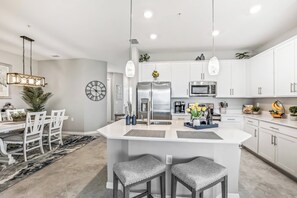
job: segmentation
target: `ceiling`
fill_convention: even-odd
[[[35,39],[34,48],[34,58],[38,60],[56,59],[52,55],[58,55],[62,58],[87,58],[107,61],[115,65],[124,65],[128,58],[129,18],[129,0],[24,0],[0,0],[0,50],[21,54],[21,43],[20,35],[27,35]],[[140,43],[137,47],[143,51],[149,52],[211,50],[211,0],[133,0],[133,35]],[[283,33],[297,26],[297,0],[216,0],[216,29],[220,30],[220,35],[216,37],[216,49],[223,50],[254,49]],[[249,12],[250,6],[261,3],[263,9],[258,13],[252,16]],[[144,19],[143,14],[147,9],[153,11],[153,17],[149,19]],[[152,33],[158,34],[158,38],[154,40],[149,39]]]

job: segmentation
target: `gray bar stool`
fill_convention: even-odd
[[[192,192],[192,198],[196,198],[196,194],[199,194],[200,198],[203,198],[203,191],[207,189],[212,187],[221,182],[222,194],[222,198],[228,198],[228,173],[226,168],[221,165],[216,163],[209,159],[204,157],[199,157],[187,163],[179,164],[173,166],[171,170],[172,174],[171,182],[171,197],[176,198],[176,191],[177,181],[182,184]]]
[[[136,185],[143,183],[147,183],[147,188],[146,192],[142,193],[134,198],[138,198],[146,196],[149,198],[152,197],[151,192],[151,181],[155,178],[160,177],[161,198],[165,198],[165,177],[166,165],[161,162],[157,159],[150,155],[145,155],[135,160],[126,162],[122,162],[114,164],[113,170],[114,174],[113,179],[113,198],[118,198],[118,182],[119,180],[123,187],[123,198],[129,198],[130,188]]]

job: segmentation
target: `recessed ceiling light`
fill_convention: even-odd
[[[151,34],[150,37],[153,41],[154,40],[157,38],[157,35],[155,34]]]
[[[52,55],[52,57],[57,58],[61,57],[58,55]]]
[[[255,5],[250,8],[250,12],[251,14],[255,14],[259,12],[262,8],[263,7],[259,4],[257,5]]]
[[[152,11],[146,11],[144,12],[144,16],[147,20],[148,19],[152,18],[153,14]]]
[[[212,32],[212,36],[216,37],[217,36],[220,34],[219,30],[215,30]]]

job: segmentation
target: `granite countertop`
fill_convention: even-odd
[[[172,125],[152,125],[148,126],[144,124],[138,124],[134,126],[132,125],[125,125],[125,120],[120,120],[97,130],[100,134],[108,139],[118,140],[151,141],[176,142],[191,142],[200,143],[223,144],[240,144],[251,137],[251,135],[239,129],[227,127],[224,127],[224,123],[220,123],[219,128],[205,129],[201,130],[197,130],[186,127],[183,124],[184,122],[180,120],[172,120]],[[206,139],[178,138],[177,131],[193,131],[198,133],[201,132],[213,132],[217,135],[223,139]],[[128,136],[124,136],[131,130],[165,130],[165,137],[150,137]]]

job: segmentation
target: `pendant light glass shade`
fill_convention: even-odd
[[[129,78],[133,78],[135,75],[135,65],[133,61],[131,60],[129,60],[126,65],[125,72],[127,77]]]
[[[213,56],[209,61],[208,68],[209,75],[218,75],[219,73],[220,67],[219,62],[217,58],[218,57]]]

